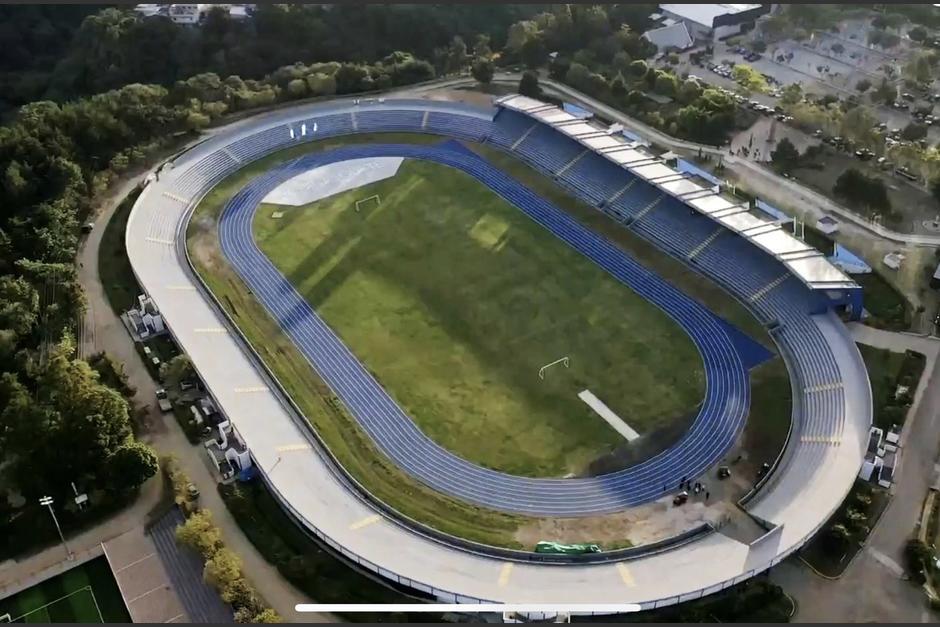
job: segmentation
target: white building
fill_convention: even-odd
[[[253,14],[256,4],[219,4],[203,3],[201,4],[136,4],[134,11],[141,17],[166,16],[177,24],[192,25],[198,25],[204,18],[208,12],[214,8],[218,8],[227,12],[232,19],[240,20],[249,18]]]
[[[697,41],[712,41],[726,38],[752,29],[757,18],[770,12],[771,4],[660,4],[660,11],[663,16],[684,23],[693,39]]]
[[[138,306],[127,311],[125,317],[130,331],[135,340],[142,341],[163,334],[167,331],[163,318],[152,299],[146,295],[138,295]]]
[[[169,18],[174,22],[178,24],[193,25],[198,24],[201,18],[203,12],[202,8],[206,5],[194,4],[171,4],[169,8]]]

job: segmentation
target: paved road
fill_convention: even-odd
[[[266,561],[243,534],[216,491],[216,481],[209,468],[201,448],[190,445],[173,417],[161,415],[152,402],[157,388],[120,320],[110,308],[98,274],[98,250],[104,230],[120,202],[148,173],[142,172],[126,180],[103,202],[96,219],[96,227],[82,245],[79,254],[79,279],[84,289],[93,315],[96,349],[105,351],[124,364],[130,383],[137,391],[136,401],[147,406],[145,422],[147,433],[142,437],[162,455],[173,454],[179,459],[181,466],[201,492],[201,505],[212,511],[214,523],[221,529],[226,544],[242,558],[247,576],[266,600],[285,620],[293,622],[326,622],[328,617],[311,614],[299,615],[292,610],[295,604],[312,602],[281,577],[277,569]],[[96,542],[118,535],[143,522],[146,514],[156,501],[142,499],[122,516],[120,524],[114,529],[94,529]],[[49,551],[50,557],[61,556],[54,548]]]
[[[891,350],[911,349],[926,353],[928,360],[924,377],[918,387],[915,402],[902,434],[903,453],[891,502],[870,537],[867,547],[855,560],[839,580],[828,581],[814,575],[798,561],[791,560],[777,567],[771,577],[800,603],[796,621],[804,622],[852,621],[919,622],[937,621],[936,615],[927,610],[924,595],[916,586],[898,577],[898,565],[903,564],[903,548],[919,517],[922,503],[937,468],[937,448],[940,441],[940,363],[937,359],[940,341],[906,334],[891,333],[853,324],[852,331],[858,341]]]

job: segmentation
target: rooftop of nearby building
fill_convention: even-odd
[[[715,18],[725,15],[740,13],[762,7],[762,4],[660,4],[661,9],[684,19],[709,28],[713,27]]]

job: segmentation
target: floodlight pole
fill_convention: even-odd
[[[56,528],[60,537],[62,543],[68,555],[68,560],[73,560],[74,556],[65,539],[64,535],[58,522],[53,507],[53,498],[49,496],[45,496],[39,499],[39,503],[48,507]]]

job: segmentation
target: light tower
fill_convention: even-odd
[[[49,496],[44,496],[39,499],[40,504],[48,507],[56,528],[59,534],[62,543],[68,556],[68,560],[73,560],[74,556],[65,539],[53,509],[53,498]]]

